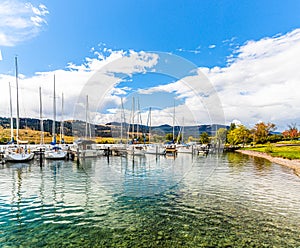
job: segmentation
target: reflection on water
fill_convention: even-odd
[[[253,162],[258,172],[259,171],[264,171],[271,170],[271,165],[273,164],[269,161],[259,157],[253,157]]]
[[[0,242],[3,247],[119,247],[237,247],[296,247],[300,245],[300,231],[298,227],[300,219],[300,179],[289,170],[265,160],[234,153],[223,155],[210,155],[206,157],[197,157],[181,154],[175,159],[151,156],[139,157],[118,157],[89,159],[78,165],[70,161],[46,161],[42,169],[36,163],[8,165],[2,166],[0,170]]]

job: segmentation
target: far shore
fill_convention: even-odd
[[[253,156],[263,158],[268,160],[274,163],[276,163],[289,168],[293,169],[294,173],[299,177],[300,177],[300,160],[298,159],[293,160],[281,158],[282,157],[273,157],[269,155],[266,153],[254,151],[246,150],[236,150],[236,152],[237,152],[251,156]]]

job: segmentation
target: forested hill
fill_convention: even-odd
[[[175,132],[176,136],[179,132],[184,133],[185,137],[192,136],[196,137],[205,132],[211,136],[215,134],[216,130],[220,128],[229,128],[224,125],[212,124],[214,125],[185,126],[183,130],[179,125],[174,127]],[[100,137],[113,137],[115,132],[119,132],[121,124],[117,122],[113,122],[101,125],[91,125],[93,136]],[[85,130],[85,123],[81,121],[64,121],[64,134],[70,136],[74,134],[78,135],[78,136],[82,135]],[[32,118],[20,118],[20,129],[28,128],[32,130],[40,130],[40,120]],[[151,127],[151,133],[158,135],[163,136],[168,133],[173,133],[173,127],[169,125],[162,125],[160,126]],[[130,126],[127,123],[123,125],[123,129],[136,132],[137,131],[146,133],[149,132],[149,127],[142,125],[134,125],[134,127]],[[53,120],[47,119],[43,121],[44,131],[47,132],[52,133],[52,128]],[[10,118],[0,117],[0,127],[5,128],[10,128]],[[61,124],[60,122],[56,122],[56,133],[59,133]],[[16,128],[16,121],[14,117],[14,128]]]

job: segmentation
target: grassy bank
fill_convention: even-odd
[[[293,160],[294,159],[300,159],[300,146],[288,144],[279,146],[279,145],[268,144],[266,145],[262,145],[253,147],[249,147],[243,148],[243,150],[247,150],[261,152],[266,153],[271,156],[274,157],[279,157]]]
[[[26,129],[20,129],[19,132],[20,139],[28,141],[29,144],[39,144],[40,142],[41,132],[36,130]],[[0,144],[6,144],[10,139],[10,129],[6,129],[0,128]],[[95,140],[98,143],[108,144],[112,144],[118,142],[118,140],[113,139],[115,138],[110,138],[96,137]],[[44,132],[44,140],[46,144],[50,144],[52,140],[52,135],[48,132]],[[74,142],[73,141],[77,139],[77,137],[69,136],[64,136],[64,142],[69,144]],[[60,136],[58,135],[57,135],[57,141],[59,144],[60,140]],[[14,130],[14,137],[16,137],[16,130]]]

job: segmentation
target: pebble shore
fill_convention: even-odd
[[[246,150],[236,150],[236,152],[237,152],[251,156],[254,156],[264,158],[274,163],[281,164],[279,165],[285,166],[294,170],[294,172],[299,178],[300,176],[300,160],[298,159],[293,160],[277,157],[273,157],[269,155],[266,153],[254,151]]]

